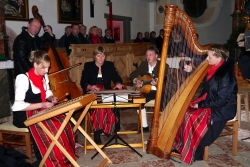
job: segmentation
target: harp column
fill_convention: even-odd
[[[157,147],[158,134],[159,124],[159,114],[160,108],[161,96],[163,88],[163,82],[167,56],[168,45],[169,41],[170,33],[172,31],[176,14],[176,11],[178,7],[175,5],[166,5],[166,8],[164,24],[164,38],[162,48],[161,58],[159,71],[158,76],[158,84],[157,88],[155,101],[154,114],[151,126],[151,129],[146,151],[159,157],[168,159],[170,158],[170,154],[171,153],[167,154],[162,150]]]

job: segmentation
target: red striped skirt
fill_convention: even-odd
[[[97,109],[91,110],[90,115],[91,124],[94,131],[100,131],[106,134],[112,135],[114,134],[115,126],[115,121],[117,121],[115,114],[114,114],[110,108],[99,108]]]
[[[38,124],[34,124],[29,127],[32,135],[39,149],[40,153],[42,157],[44,156],[52,141],[44,132]],[[72,128],[70,124],[68,123],[58,139],[59,142],[66,150],[70,155],[73,159],[76,159],[75,154],[75,140]],[[50,167],[71,167],[72,165],[66,156],[61,152],[59,148],[55,145],[52,150],[45,162],[45,166]],[[64,121],[65,117],[64,115],[60,115],[44,121],[42,121],[42,122],[45,127],[55,136],[61,126],[62,122]],[[28,118],[35,114],[39,112],[38,110],[34,110],[32,111],[27,111],[27,118]]]
[[[177,150],[181,155],[181,160],[189,164],[193,163],[195,152],[201,140],[207,131],[208,129],[208,125],[210,124],[211,108],[195,108],[189,107],[186,112],[175,138],[174,145],[173,143],[173,148]],[[196,104],[199,100],[203,99],[199,98],[195,100]],[[190,103],[194,103],[194,101]]]

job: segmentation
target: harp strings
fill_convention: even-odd
[[[169,41],[169,45],[167,59],[167,63],[168,67],[167,72],[167,76],[165,82],[165,88],[163,88],[163,97],[162,114],[159,119],[159,132],[164,124],[168,116],[180,95],[183,90],[184,90],[190,79],[189,78],[190,75],[193,76],[195,75],[197,70],[199,70],[198,66],[202,63],[206,56],[206,54],[201,54],[198,52],[194,53],[194,45],[193,47],[195,37],[194,37],[191,29],[186,19],[182,13],[178,12],[176,17]],[[191,74],[184,71],[184,66],[187,64],[191,65],[195,71]]]

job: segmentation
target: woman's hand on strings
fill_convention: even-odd
[[[58,98],[53,96],[51,96],[47,98],[48,101],[53,103],[54,104],[58,103]]]
[[[50,108],[54,106],[54,103],[50,102],[43,102],[41,103],[42,105],[41,109],[42,108]]]
[[[193,71],[192,70],[192,65],[190,64],[188,65],[184,65],[184,71],[189,72]]]
[[[58,102],[58,98],[53,96],[51,100],[52,103],[57,104]]]
[[[122,83],[118,83],[115,85],[116,86],[112,88],[115,89],[119,89],[119,90],[123,89],[124,85],[120,84]]]
[[[89,89],[89,90],[94,91],[99,91],[100,89],[95,85],[88,85],[90,86]]]

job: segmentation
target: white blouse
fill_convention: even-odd
[[[24,102],[25,97],[29,87],[29,81],[31,84],[31,88],[33,93],[36,94],[40,93],[40,89],[35,86],[32,81],[28,79],[29,78],[25,75],[28,75],[28,73],[25,74],[20,74],[16,77],[15,86],[15,101],[12,107],[12,111],[21,111],[30,105],[30,103]],[[49,81],[48,76],[46,73],[44,76],[43,83],[46,94],[46,98],[53,96],[53,95],[49,87]]]

